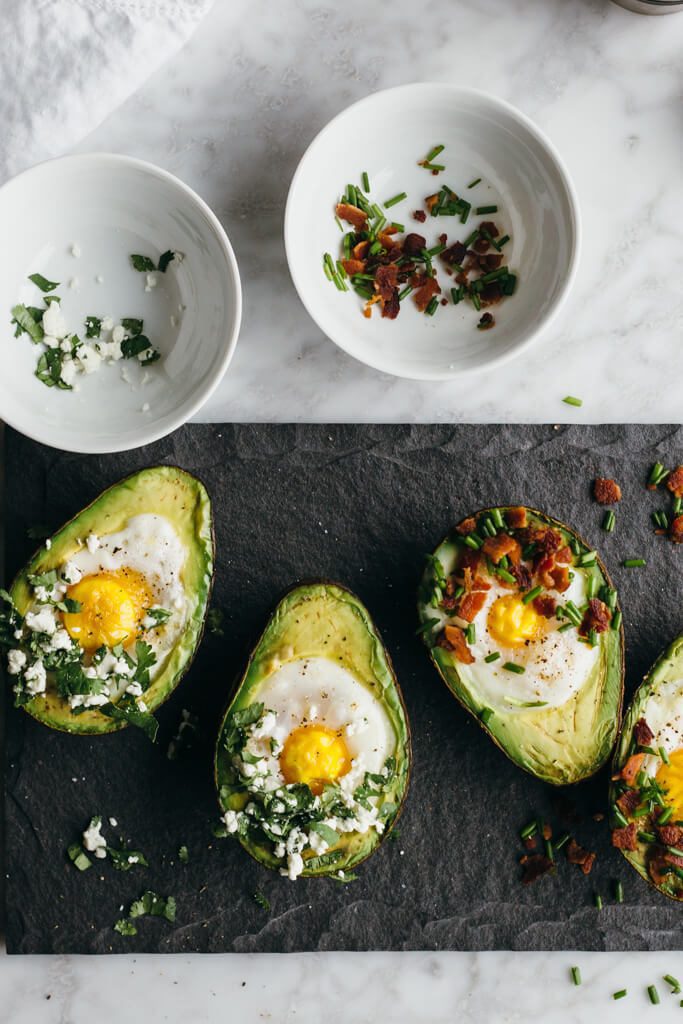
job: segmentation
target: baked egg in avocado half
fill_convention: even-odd
[[[219,731],[216,755],[216,779],[225,832],[236,836],[248,853],[268,868],[277,869],[288,878],[329,876],[348,879],[348,872],[372,854],[397,820],[407,789],[411,759],[409,727],[402,696],[388,654],[366,608],[352,592],[337,584],[319,580],[292,588],[279,602],[255,648]]]
[[[211,504],[204,486],[191,474],[170,465],[144,469],[110,487],[44,543],[2,596],[0,611],[0,642],[6,650],[8,674],[17,704],[45,725],[74,734],[105,734],[129,724],[142,728],[152,740],[158,727],[153,712],[170,696],[190,664],[201,637],[211,589],[214,553]]]
[[[570,528],[542,513],[522,506],[485,509],[460,522],[429,557],[418,595],[420,630],[436,667],[451,692],[513,762],[542,781],[559,786],[574,783],[595,773],[610,755],[618,732],[623,694],[623,631],[616,593],[599,558]]]
[[[610,793],[610,821],[613,843],[641,876],[653,884],[664,896],[683,901],[683,636],[680,636],[663,652],[638,689],[626,714],[616,751]]]

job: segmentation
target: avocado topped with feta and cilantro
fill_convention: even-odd
[[[623,631],[616,593],[599,558],[570,528],[546,515],[521,506],[486,509],[460,522],[430,556],[418,593],[420,630],[433,662],[451,692],[512,761],[541,780],[556,785],[574,783],[593,774],[608,759],[618,732],[623,692]]]
[[[223,833],[234,835],[254,858],[293,880],[299,876],[330,876],[349,881],[351,870],[375,851],[396,820],[407,790],[411,758],[409,727],[401,693],[388,655],[366,608],[354,594],[338,584],[321,581],[295,587],[279,602],[255,648],[220,729],[216,754],[216,779],[223,816]]]
[[[152,740],[158,728],[153,713],[172,693],[190,664],[201,637],[211,589],[214,553],[211,504],[204,486],[195,477],[177,467],[159,466],[140,471],[112,486],[43,544],[7,591],[0,592],[0,646],[7,651],[7,668],[16,703],[45,725],[71,733],[96,734],[110,732],[129,724],[142,728]]]

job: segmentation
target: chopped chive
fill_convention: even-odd
[[[625,559],[622,564],[624,568],[631,568],[642,567],[646,565],[646,560],[641,558],[631,558],[629,559]]]
[[[669,985],[671,986],[671,994],[679,994],[681,991],[681,987],[679,981],[674,977],[669,974],[663,975],[663,980]]]
[[[471,211],[471,204],[461,199],[460,204],[460,221],[463,225],[467,222],[469,215]]]
[[[590,567],[596,564],[597,556],[597,551],[591,550],[580,555],[577,560],[577,566],[583,568]]]
[[[532,602],[535,598],[541,594],[543,590],[542,586],[538,585],[530,590],[522,597],[522,601],[524,604],[528,604]]]
[[[558,632],[563,633],[575,628],[576,628],[576,624],[572,622],[565,623],[563,626],[559,627]]]
[[[469,534],[463,537],[463,543],[475,550],[479,550],[482,546],[483,542],[479,537],[474,534]]]
[[[508,266],[503,266],[482,276],[480,280],[485,284],[508,276],[510,272]]]
[[[495,508],[491,510],[491,517],[494,523],[497,527],[502,529],[505,524],[503,518],[502,512],[500,508]]]
[[[430,301],[424,312],[426,315],[433,316],[438,306],[438,300],[436,296],[433,296]]]
[[[538,830],[538,824],[536,820],[533,820],[521,830],[519,834],[521,839],[524,840],[531,837],[535,835]]]
[[[498,239],[498,245],[501,249],[510,239],[510,236],[506,234],[507,235],[505,235]]]
[[[471,291],[470,297],[476,311],[480,311],[481,307],[481,302],[479,297],[476,291]]]
[[[680,515],[683,510],[683,498],[677,496],[673,503],[673,514],[676,516]]]
[[[616,880],[614,885],[614,889],[615,899],[617,903],[624,903],[624,897],[623,884],[620,880]]]
[[[659,754],[662,760],[666,765],[670,765],[670,759],[668,754],[664,747],[659,746],[658,751],[659,749]],[[660,820],[661,822],[661,815]]]
[[[444,150],[445,146],[442,144],[438,144],[432,148],[425,159],[424,159],[423,163],[430,163]]]
[[[338,216],[335,216],[335,221],[341,232],[344,233],[344,228],[341,221]]]
[[[549,860],[554,862],[555,858],[554,853],[554,849],[551,840],[544,840],[544,846],[545,854],[548,859]]]
[[[594,893],[594,905],[598,910],[602,910],[603,906],[602,896],[598,893]]]
[[[578,966],[572,966],[571,969],[571,976],[574,986],[580,986],[582,982],[580,970]]]
[[[654,843],[656,840],[656,836],[654,833],[647,831],[638,831],[637,836],[638,840],[645,843]]]
[[[555,842],[554,844],[556,852],[557,851],[561,850],[566,844],[569,841],[570,837],[569,833],[564,832]]]
[[[346,197],[348,202],[352,205],[357,205],[356,187],[351,184],[347,184],[346,193]]]
[[[482,181],[481,177],[478,177],[469,183],[467,186],[468,190],[469,189],[473,188]]]
[[[495,574],[505,581],[512,584],[516,583],[516,579],[513,574],[502,568],[497,568]]]
[[[478,215],[494,214],[494,213],[498,212],[498,205],[489,205],[485,206],[477,207],[475,212]]]
[[[402,223],[394,222],[392,221],[390,225],[392,228],[396,229],[397,232],[404,232],[405,230],[405,225],[401,224]]]
[[[618,631],[620,629],[622,622],[622,614],[621,610],[617,609],[614,614],[611,625],[614,631]]]
[[[480,233],[482,237],[486,239],[498,252],[501,252],[501,246],[496,240],[488,231],[484,229],[480,229]]]
[[[361,177],[363,189],[366,193],[370,193],[370,187],[369,178],[367,172],[363,170]]]
[[[678,848],[674,846],[666,846],[665,848],[668,852],[674,856],[679,857],[683,857],[683,851]]]
[[[659,993],[654,985],[650,985],[647,989],[648,994],[650,1001],[654,1006],[660,1003]]]
[[[446,243],[441,243],[427,250],[426,251],[430,258],[438,255],[446,249]]]
[[[462,300],[464,291],[462,287],[455,287],[451,288],[451,296],[453,304],[456,305]]]
[[[481,709],[479,716],[480,720],[486,725],[494,713],[493,709],[486,707]]]
[[[466,632],[466,639],[468,644],[472,644],[476,642],[476,626],[474,622],[470,622],[467,627]]]
[[[374,218],[379,220],[383,218],[384,216],[383,212],[379,206],[375,203],[373,203],[370,208]]]
[[[492,663],[500,659],[501,656],[499,652],[492,652],[484,658],[485,663]]]
[[[669,806],[658,816],[657,823],[659,825],[663,825],[669,822],[673,815],[673,808]],[[667,759],[667,763],[669,763],[668,758]]]
[[[514,673],[519,674],[523,674],[525,671],[525,667],[511,662],[505,662],[502,667],[505,670]]]
[[[669,471],[659,462],[655,462],[652,466],[648,480],[648,485],[653,486],[657,486],[669,475]]]
[[[480,233],[478,229],[475,229],[468,237],[463,244],[466,249],[470,248],[474,241],[479,237]]]
[[[516,275],[510,273],[502,282],[502,288],[504,295],[509,296],[513,295],[516,287],[517,278]]]
[[[602,526],[603,530],[609,533],[614,532],[615,522],[615,515],[614,511],[610,509],[606,511],[603,519]]]
[[[612,999],[618,1000],[627,996],[627,989],[622,989],[613,993]]]
[[[384,208],[387,209],[393,206],[407,198],[407,192],[401,192],[392,197],[384,202]]]
[[[408,295],[412,292],[413,286],[409,285],[405,285],[407,286],[400,292],[398,297],[400,302]]]
[[[574,396],[568,395],[562,401],[566,404],[571,405],[577,407],[581,407],[583,403],[582,399],[578,398]]]
[[[586,595],[588,600],[593,599],[596,595],[598,587],[598,581],[595,576],[591,575],[587,577],[586,584]]]
[[[620,827],[627,827],[628,823],[627,819],[625,817],[619,808],[613,804],[612,809],[613,816],[615,820]]]

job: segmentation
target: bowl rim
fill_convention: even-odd
[[[286,202],[284,222],[284,244],[290,276],[298,295],[308,314],[324,335],[351,357],[377,371],[403,379],[421,381],[446,381],[492,370],[515,358],[530,347],[550,326],[564,305],[577,276],[582,240],[582,232],[578,194],[563,158],[549,138],[530,117],[509,102],[485,90],[435,81],[408,83],[376,91],[365,96],[342,109],[317,132],[302,154],[291,181]],[[382,361],[352,353],[341,337],[329,334],[313,313],[306,298],[302,280],[292,258],[291,236],[293,228],[294,194],[311,152],[335,130],[338,122],[352,112],[387,96],[419,92],[429,93],[435,89],[465,99],[482,101],[504,112],[526,129],[543,150],[548,154],[567,198],[570,217],[570,250],[568,267],[556,298],[544,315],[538,319],[522,341],[510,350],[488,360],[485,364],[435,372],[414,370],[409,373],[387,367]]]
[[[225,229],[205,200],[181,179],[169,171],[149,161],[119,153],[106,151],[89,151],[81,153],[72,153],[43,160],[21,171],[0,185],[0,200],[8,189],[20,181],[26,181],[52,165],[83,164],[107,164],[135,168],[165,181],[185,195],[204,215],[225,257],[233,300],[233,310],[226,333],[224,350],[217,371],[194,393],[194,397],[180,414],[172,415],[167,427],[141,430],[139,438],[131,442],[82,444],[75,442],[66,448],[60,447],[41,434],[40,425],[27,429],[16,424],[0,410],[0,421],[32,440],[50,447],[78,454],[108,454],[133,450],[167,437],[194,416],[210,398],[220,383],[233,357],[241,327],[243,304],[241,280],[236,256]]]

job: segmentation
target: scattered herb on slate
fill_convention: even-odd
[[[137,935],[137,929],[134,923],[128,919],[118,919],[113,927],[115,931],[124,936],[132,936]]]
[[[129,910],[129,918],[133,919],[145,916],[152,916],[163,917],[172,924],[176,918],[176,902],[173,896],[164,898],[150,890],[146,890],[141,897],[132,903]]]
[[[224,619],[224,613],[222,609],[216,606],[209,608],[206,622],[208,631],[213,635],[220,637],[224,636],[224,631],[223,627]]]
[[[253,898],[254,902],[266,912],[270,911],[271,907],[270,903],[263,893],[257,890],[253,894]]]
[[[126,872],[136,867],[148,867],[149,865],[145,856],[141,851],[128,848],[124,843],[119,851],[107,845],[107,852],[111,860],[112,866],[119,871]]]
[[[186,845],[181,845],[178,851],[178,858],[182,864],[187,864],[189,861],[189,854],[188,849]]]
[[[73,843],[67,849],[67,853],[70,860],[79,871],[84,871],[92,866],[92,862],[78,843]]]

